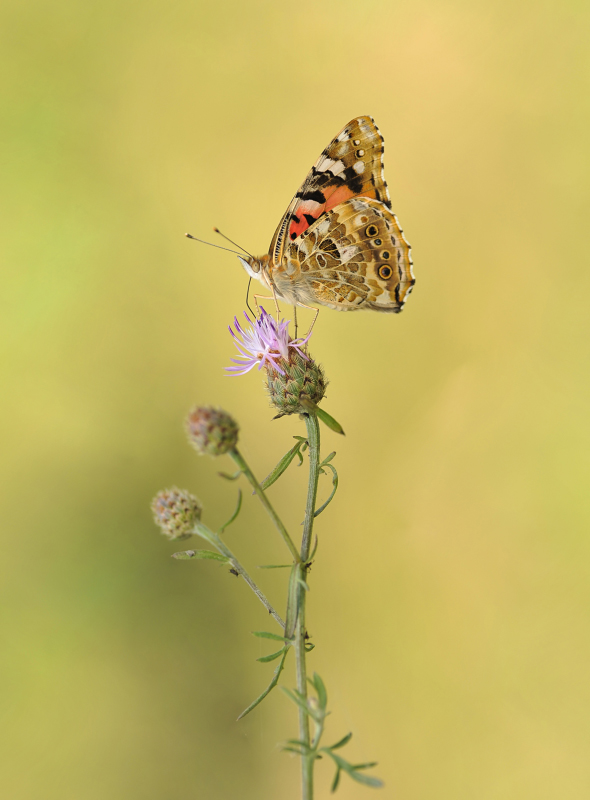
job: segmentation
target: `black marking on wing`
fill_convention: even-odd
[[[326,199],[323,193],[319,190],[315,190],[310,192],[308,191],[302,192],[298,192],[296,196],[298,198],[303,198],[317,203],[321,205],[326,204]]]

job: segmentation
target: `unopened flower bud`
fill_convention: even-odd
[[[186,421],[186,428],[189,441],[199,453],[214,456],[222,455],[235,447],[238,440],[239,427],[233,418],[226,412],[221,409],[212,407],[195,407],[190,413]]]
[[[202,509],[200,502],[196,497],[187,491],[173,487],[168,490],[162,490],[154,497],[151,506],[156,524],[160,527],[162,533],[171,540],[186,539],[194,533],[194,524],[200,520]]]
[[[280,412],[280,416],[308,411],[323,400],[327,383],[322,369],[309,355],[305,356],[293,348],[289,350],[288,358],[284,358],[276,363],[282,372],[269,365],[266,369],[267,375],[266,385],[272,405]]]

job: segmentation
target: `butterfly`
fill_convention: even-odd
[[[367,309],[399,314],[415,282],[409,245],[392,210],[388,189],[383,174],[384,139],[371,116],[362,116],[351,120],[324,150],[289,205],[274,234],[268,254],[258,257],[239,258],[247,273],[271,290],[274,300],[305,307],[314,304],[342,311]]]

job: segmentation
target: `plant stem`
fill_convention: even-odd
[[[272,606],[262,591],[257,585],[229,548],[225,544],[217,534],[211,530],[201,522],[197,522],[195,526],[195,532],[207,541],[213,546],[223,555],[227,557],[231,565],[242,577],[284,631],[285,624],[280,616]]]
[[[300,562],[300,557],[295,545],[281,520],[266,496],[264,491],[239,451],[235,448],[229,451],[229,453],[233,460],[249,481],[280,534],[287,545],[296,563]]]
[[[317,416],[311,411],[305,416],[309,449],[309,475],[308,490],[299,566],[300,577],[307,582],[307,563],[310,554],[319,475],[320,453],[320,436]],[[306,702],[308,697],[307,682],[305,638],[306,634],[306,589],[299,583],[298,590],[298,614],[295,635],[295,645],[297,684],[297,690]],[[302,800],[313,800],[313,773],[315,757],[302,754]],[[299,739],[309,747],[311,743],[309,717],[303,709],[299,707]]]

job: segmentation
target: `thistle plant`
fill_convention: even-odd
[[[254,631],[255,636],[276,643],[278,650],[258,659],[262,663],[277,661],[271,680],[263,692],[244,709],[238,720],[253,711],[279,683],[287,659],[293,651],[296,668],[296,688],[281,687],[298,711],[299,737],[285,741],[283,749],[301,757],[301,800],[312,800],[314,793],[314,769],[316,760],[329,758],[335,767],[332,791],[337,789],[343,772],[358,783],[371,787],[382,786],[380,779],[365,773],[374,763],[353,763],[342,756],[342,749],[351,739],[351,732],[330,745],[324,743],[324,729],[329,706],[325,683],[316,672],[308,678],[307,658],[314,646],[310,641],[306,620],[307,599],[310,594],[309,570],[318,548],[318,537],[314,529],[315,520],[331,503],[338,487],[338,474],[333,462],[336,452],[320,456],[320,421],[339,434],[344,433],[339,423],[319,406],[324,397],[327,384],[323,370],[308,353],[309,336],[293,340],[288,334],[288,322],[275,320],[263,310],[253,322],[245,313],[247,325],[241,325],[237,318],[229,329],[239,353],[227,371],[229,375],[240,376],[256,367],[265,373],[265,383],[271,405],[277,412],[274,418],[296,414],[305,422],[306,436],[294,435],[295,443],[262,482],[257,479],[238,448],[239,427],[230,415],[216,407],[196,407],[188,415],[186,426],[189,442],[199,453],[216,457],[229,456],[237,468],[232,474],[219,473],[230,481],[246,480],[261,503],[288,551],[288,563],[263,567],[288,569],[284,617],[271,605],[266,596],[222,538],[226,528],[237,520],[242,504],[242,491],[238,491],[237,505],[226,523],[214,532],[201,519],[203,511],[199,500],[189,492],[175,488],[158,493],[152,503],[155,522],[167,538],[175,540],[195,535],[207,542],[208,548],[175,552],[172,557],[182,560],[210,559],[228,565],[231,572],[243,578],[279,626],[278,631]],[[301,541],[295,543],[267,495],[267,489],[282,477],[296,458],[300,466],[307,460],[309,465],[308,487]],[[327,475],[331,480],[331,492],[327,500],[317,508],[319,475]]]

